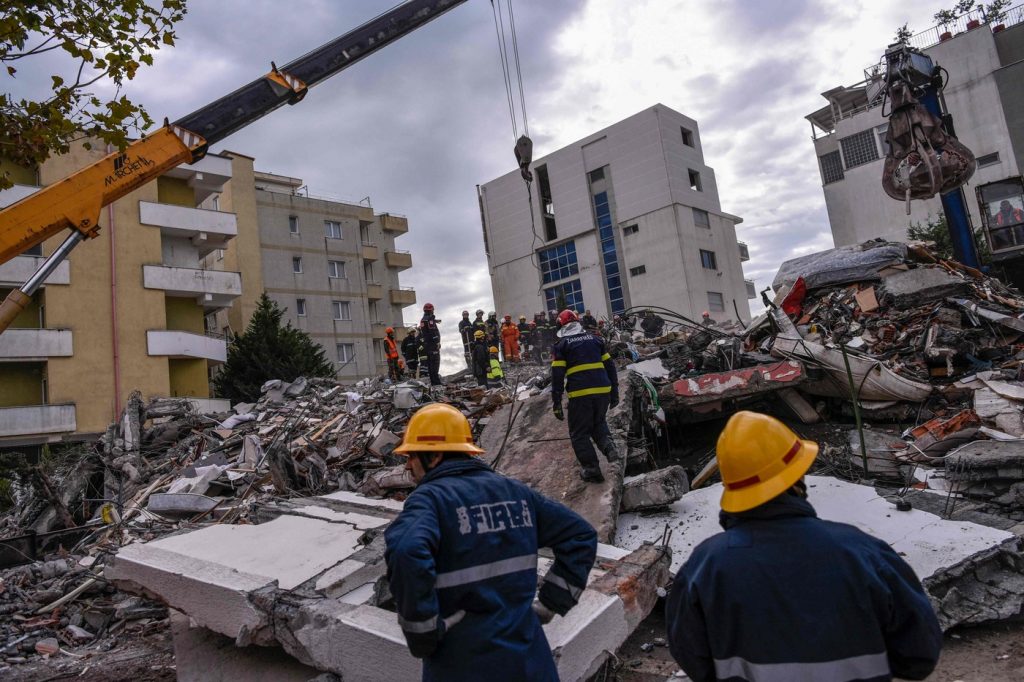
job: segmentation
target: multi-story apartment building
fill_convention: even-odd
[[[737,242],[735,227],[742,219],[721,210],[714,171],[704,162],[698,123],[660,103],[532,162],[533,204],[529,201],[527,188],[518,170],[486,183],[478,188],[485,243],[495,303],[499,314],[531,314],[538,311],[568,307],[607,318],[632,306],[661,306],[697,319],[705,309],[717,320],[749,318],[748,298],[753,296],[754,283],[744,280],[741,262],[748,259],[746,245]]]
[[[382,345],[385,328],[392,325],[401,338],[402,308],[416,302],[415,291],[401,286],[398,273],[413,266],[410,253],[396,249],[394,238],[409,231],[406,217],[387,213],[377,214],[368,205],[309,196],[301,179],[256,171],[252,179],[255,195],[256,230],[241,233],[225,250],[210,257],[212,267],[240,270],[246,292],[257,298],[263,290],[286,311],[286,321],[309,334],[336,364],[338,379],[351,380],[386,371]],[[253,310],[246,306],[235,306],[218,314],[214,323],[220,331],[243,331]]]
[[[201,269],[200,260],[212,251],[225,248],[243,227],[234,206],[255,204],[253,184],[235,186],[234,175],[252,174],[252,159],[210,155],[196,164],[178,167],[102,210],[99,236],[79,246],[33,297],[32,303],[0,338],[0,447],[33,445],[49,441],[90,439],[103,432],[134,389],[146,396],[182,396],[192,398],[205,409],[228,409],[227,401],[211,401],[208,378],[211,368],[226,359],[226,341],[204,332],[204,315],[232,305],[243,293],[240,273]],[[37,169],[10,168],[17,186],[0,194],[0,205],[7,205],[99,159],[105,152],[75,147],[69,154],[51,159]],[[37,249],[0,265],[0,296],[22,284],[65,235],[58,235]]]
[[[996,256],[1021,255],[1024,247],[1024,189],[1021,178],[1024,161],[1024,33],[1024,5],[1013,8],[998,22],[988,22],[978,9],[945,26],[937,26],[910,37],[909,45],[921,49],[943,68],[948,79],[943,96],[957,136],[977,157],[977,171],[964,191],[973,226],[986,228],[990,247]],[[884,63],[867,68],[862,81],[848,87],[838,86],[821,94],[829,104],[806,117],[811,123],[814,146],[817,155],[832,234],[837,247],[877,237],[906,240],[908,226],[937,219],[943,212],[940,198],[912,202],[912,213],[907,216],[905,203],[888,198],[881,186],[883,160],[886,152],[887,107],[883,107],[882,79]],[[1008,220],[997,215],[1009,203]]]

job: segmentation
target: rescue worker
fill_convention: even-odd
[[[474,444],[469,423],[457,408],[435,402],[420,408],[410,419],[402,442],[393,453],[407,457],[406,467],[418,485],[406,500],[402,511],[385,532],[387,575],[401,627],[412,655],[423,660],[423,681],[557,682],[557,670],[541,624],[572,609],[584,587],[596,556],[596,532],[587,522],[571,510],[494,471],[476,457],[484,452]],[[554,560],[537,593],[537,551],[550,547]]]
[[[547,351],[550,347],[546,342],[546,331],[547,318],[545,313],[539,312],[534,315],[532,332],[532,344],[534,347],[537,360],[543,362],[544,358],[543,353]]]
[[[499,349],[495,346],[489,346],[489,360],[487,378],[487,385],[491,388],[497,388],[501,386],[504,378],[504,374],[499,359]]]
[[[417,376],[418,362],[418,346],[420,345],[416,327],[409,327],[406,335],[401,344],[401,351],[407,367],[409,371],[413,376]]]
[[[487,334],[487,340],[489,345],[496,346],[500,345],[501,340],[500,327],[496,312],[491,311],[485,323]]]
[[[429,374],[431,386],[438,386],[442,384],[439,373],[440,361],[440,333],[436,321],[433,304],[427,302],[423,308],[423,316],[420,323],[421,341],[425,354],[426,363],[424,368]]]
[[[591,313],[591,312],[588,308],[581,319],[581,323],[584,329],[589,332],[595,332],[598,328],[598,323]]]
[[[559,313],[555,310],[549,310],[546,322],[546,331],[548,336],[547,343],[549,347],[554,345],[558,339],[558,332],[561,325],[559,322]]]
[[[478,386],[486,387],[489,368],[489,356],[488,347],[486,343],[486,334],[484,330],[476,330],[474,333],[474,341],[471,345],[471,370],[477,381]]]
[[[518,327],[512,320],[511,315],[505,315],[500,331],[505,359],[507,361],[516,362],[520,362],[519,341],[520,336]]]
[[[486,333],[487,329],[486,322],[484,319],[484,311],[479,309],[475,311],[475,318],[472,323],[474,332],[480,330]]]
[[[518,325],[521,360],[528,361],[531,357],[530,352],[531,350],[530,345],[531,341],[530,336],[530,328],[525,315],[520,315]]]
[[[600,482],[604,480],[594,446],[594,442],[610,462],[619,459],[606,419],[606,412],[619,403],[617,371],[602,338],[585,332],[579,323],[576,313],[567,309],[558,316],[561,327],[558,333],[559,339],[552,349],[552,379],[551,384],[554,416],[560,420],[564,419],[561,401],[563,390],[568,394],[568,427],[574,453],[582,468],[581,477],[585,482]]]
[[[1014,207],[1010,201],[1003,199],[1000,203],[1000,209],[996,216],[996,226],[1001,227],[1011,225],[1015,225],[1024,222],[1024,211]]]
[[[720,522],[725,531],[700,543],[677,574],[666,604],[669,649],[690,679],[699,682],[718,680],[859,680],[924,679],[935,669],[943,637],[928,598],[913,571],[888,544],[852,526],[818,519],[808,497],[803,477],[819,452],[816,442],[801,439],[774,417],[742,410],[731,417],[717,442],[717,457],[723,483]]]
[[[644,333],[645,338],[652,339],[662,335],[665,323],[664,319],[650,310],[645,310],[642,315],[641,328]]]
[[[393,327],[387,327],[385,330],[385,337],[383,341],[385,355],[388,367],[389,377],[393,382],[399,382],[402,378],[402,371],[400,366],[400,362],[398,346],[394,337],[395,331]]]
[[[465,310],[462,313],[462,318],[459,323],[458,327],[464,348],[464,354],[468,367],[470,364],[470,345],[473,339],[473,324],[469,317],[469,312]]]
[[[702,311],[702,321],[701,323],[703,326],[710,327],[716,326],[716,322],[710,315],[709,311]]]

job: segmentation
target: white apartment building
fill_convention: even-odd
[[[606,318],[634,306],[662,306],[698,320],[705,309],[717,320],[741,318],[749,321],[748,299],[754,295],[754,283],[744,280],[741,262],[748,259],[746,246],[736,241],[736,226],[743,219],[721,211],[714,171],[704,161],[697,122],[659,103],[533,162],[533,203],[518,169],[478,187],[485,244],[497,313],[517,315],[568,307]]]
[[[1024,190],[1020,181],[1024,146],[1024,32],[1024,5],[1011,9],[999,24],[987,23],[977,9],[951,25],[934,27],[913,36],[908,44],[922,50],[949,74],[943,96],[958,139],[976,154],[978,169],[964,191],[973,226],[987,228],[992,252],[997,256],[1019,255],[1024,248],[1024,224],[996,219],[1004,200],[1016,210],[1024,209]],[[904,203],[887,197],[881,186],[887,119],[883,116],[881,80],[885,69],[883,63],[865,69],[865,79],[851,86],[838,86],[821,94],[829,103],[805,118],[810,121],[833,238],[838,247],[877,237],[906,240],[908,226],[937,219],[942,213],[941,198],[912,202],[912,212],[908,217]]]

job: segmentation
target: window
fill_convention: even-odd
[[[983,222],[988,233],[990,247],[993,252],[1024,247],[1024,185],[1019,177],[1015,177],[977,187],[976,191]]]
[[[707,211],[695,208],[693,208],[692,211],[695,226],[710,229],[710,224],[709,215]]]
[[[695,147],[694,140],[693,132],[685,127],[680,127],[683,144],[690,147]]]
[[[886,123],[875,127],[875,133],[882,156],[888,155],[890,148],[890,144],[888,140],[888,123]]]
[[[595,183],[601,180],[605,179],[604,167],[602,167],[589,172],[589,179],[591,183]]]
[[[702,249],[700,251],[700,256],[702,264],[702,267],[706,269],[717,270],[717,260],[714,252]]]
[[[301,298],[296,300],[296,312],[297,316],[302,317],[306,316],[306,300]]]
[[[573,310],[578,313],[583,313],[585,309],[580,282],[576,279],[548,288],[544,290],[546,305],[549,310],[563,310],[568,308]]]
[[[702,191],[702,186],[701,182],[700,173],[691,169],[692,170],[688,170],[688,175],[689,179],[690,189],[696,191]]]
[[[301,257],[293,257],[292,260],[293,273],[302,273],[302,261]]]
[[[328,274],[329,278],[346,278],[345,262],[336,260],[328,260]]]
[[[724,312],[725,308],[723,295],[721,293],[708,291],[707,293],[708,301],[708,308],[709,312]]]
[[[368,244],[372,243],[368,224],[364,224],[360,223],[360,239],[363,244]]]
[[[332,301],[332,314],[333,320],[347,321],[351,320],[350,305],[350,301]]]
[[[745,280],[746,293],[748,299],[753,299],[757,297],[756,287],[754,282],[750,280]]]
[[[220,209],[220,195],[214,195],[211,200],[211,206],[212,210],[219,211]]]
[[[830,184],[844,179],[844,175],[841,156],[839,151],[834,151],[829,153],[819,156],[819,160],[823,184]]]
[[[218,249],[217,252],[217,256],[216,256],[218,261],[222,261],[224,259],[225,253],[225,249]]]
[[[336,221],[325,221],[325,233],[327,238],[332,239],[341,239],[342,235],[341,224]]]
[[[545,241],[553,241],[557,239],[557,229],[554,215],[555,214],[549,178],[546,166],[540,166],[535,169],[537,175],[544,228],[544,233]]]
[[[748,261],[750,259],[748,246],[742,242],[737,242],[738,247],[741,261],[742,262]]]
[[[544,284],[568,278],[579,273],[575,243],[571,241],[538,252],[538,257]]]
[[[289,234],[299,234],[299,224],[298,217],[294,215],[290,215],[288,219]]]
[[[611,201],[608,189],[599,192],[593,193],[592,198],[598,230],[600,248],[610,306],[613,315],[625,311],[624,294],[621,278],[613,227],[614,221],[611,212]],[[592,181],[598,171],[594,171],[589,174]],[[600,180],[604,179],[603,169],[599,169],[601,173]]]
[[[840,145],[846,169],[848,169],[868,163],[879,158],[878,151],[873,130],[869,129],[856,134],[840,139]]]
[[[629,273],[631,277],[642,275],[646,273],[646,269],[645,265],[641,265],[636,267],[630,268]]]
[[[623,233],[626,235],[630,235],[638,233],[638,225],[634,224],[632,225],[628,225],[623,227]]]
[[[346,364],[354,360],[355,358],[355,353],[354,344],[350,343],[340,343],[335,345],[339,362]]]
[[[999,152],[990,153],[976,158],[978,168],[997,164],[1000,160]]]

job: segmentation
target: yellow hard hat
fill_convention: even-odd
[[[485,332],[482,330],[476,330],[474,333],[474,338],[477,339],[483,339],[485,336]]]
[[[749,411],[739,411],[730,418],[717,442],[717,458],[724,487],[721,503],[724,512],[740,512],[752,509],[780,495],[796,483],[810,467],[818,452],[818,443],[801,439],[780,421],[767,415]]]
[[[493,354],[497,354],[498,352],[498,348],[494,346],[492,346],[489,348],[489,352]]]
[[[393,450],[395,454],[406,455],[419,452],[459,452],[475,455],[481,454],[485,451],[475,445],[468,420],[457,408],[445,403],[431,403],[419,409],[410,419],[401,444]]]

